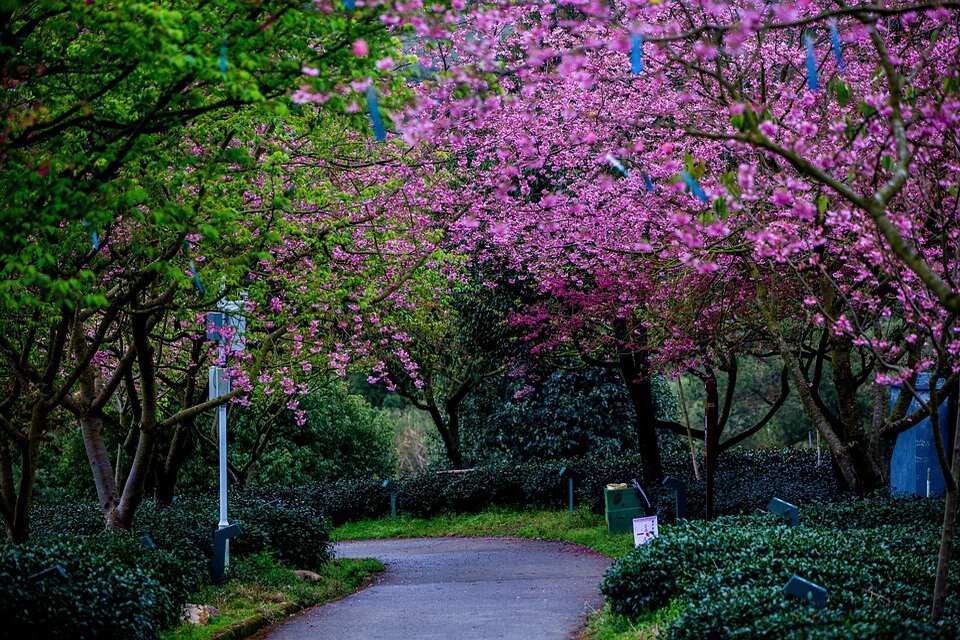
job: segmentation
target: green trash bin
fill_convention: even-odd
[[[606,519],[609,533],[632,532],[632,519],[643,517],[644,513],[642,499],[638,491],[632,487],[625,488],[604,488]]]

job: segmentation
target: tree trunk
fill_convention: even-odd
[[[458,424],[454,424],[455,431],[450,428],[451,424],[450,420],[445,421],[439,410],[435,407],[431,407],[429,413],[442,439],[449,462],[454,469],[463,469],[463,463],[458,430]]]
[[[92,472],[95,486],[106,528],[112,530],[118,526],[115,518],[118,501],[116,480],[109,455],[103,435],[103,422],[101,418],[90,416],[83,416],[80,421],[81,431],[85,449]]]
[[[957,516],[957,509],[958,485],[960,485],[960,411],[958,411],[955,425],[953,441],[953,450],[951,460],[951,469],[943,469],[946,482],[946,497],[940,547],[937,564],[931,616],[934,621],[938,621],[943,615],[946,595],[950,558],[952,551],[953,534]]]
[[[21,521],[17,515],[23,511],[17,506],[20,502],[14,473],[15,446],[10,443],[0,441],[0,511],[3,517],[6,537],[9,542],[25,542],[29,533],[28,524]]]
[[[450,459],[455,469],[460,469],[464,467],[459,433],[460,421],[459,409],[462,396],[458,393],[456,396],[445,401],[445,407],[447,414],[447,426],[450,438],[451,447],[448,451],[448,455],[452,452]]]
[[[650,494],[656,494],[662,482],[664,475],[657,434],[656,406],[653,395],[651,379],[642,355],[630,353],[619,355],[619,371],[628,391],[636,415],[635,430],[643,467],[642,474],[644,489]]]
[[[863,425],[851,423],[834,428],[819,400],[812,390],[806,372],[799,362],[795,349],[787,340],[779,321],[774,312],[775,308],[773,297],[756,265],[752,263],[751,271],[757,290],[757,304],[767,326],[774,339],[781,357],[788,370],[795,389],[807,414],[826,442],[844,481],[851,491],[862,497],[887,486],[889,478],[889,460],[874,460],[873,455],[881,449],[871,446],[869,436],[865,435]],[[859,414],[855,407],[849,405],[850,398],[841,398],[840,402],[847,405],[844,410],[851,419]],[[835,349],[843,349],[842,345],[834,345]]]
[[[147,479],[150,474],[152,460],[156,443],[156,436],[145,429],[141,429],[137,449],[121,496],[115,512],[115,526],[127,530],[132,528],[134,515],[143,498]]]
[[[5,503],[13,501],[4,510],[4,523],[8,541],[15,543],[25,542],[29,538],[30,530],[29,516],[32,503],[36,474],[36,462],[47,416],[47,411],[41,401],[37,401],[31,413],[28,435],[12,447],[19,450],[20,460],[19,482],[15,482],[12,467],[15,458],[9,448],[3,456],[3,465],[9,464],[10,468],[2,472],[5,484],[19,485],[15,488],[11,487],[3,489]]]
[[[155,496],[158,503],[164,505],[168,505],[172,503],[179,474],[193,449],[193,419],[181,424],[176,427],[163,464],[157,469],[156,477]]]
[[[132,335],[141,382],[141,418],[136,451],[116,509],[116,526],[128,530],[132,528],[134,515],[143,498],[147,480],[152,470],[153,458],[157,440],[156,432],[159,414],[157,381],[155,364],[153,360],[154,350],[150,343],[149,331],[152,324],[148,313],[133,313],[131,320]]]
[[[705,421],[704,427],[705,433],[705,480],[706,484],[705,505],[705,516],[708,521],[714,519],[714,497],[716,468],[720,450],[720,440],[721,432],[719,418],[719,399],[716,379],[711,376],[704,381],[706,394]]]

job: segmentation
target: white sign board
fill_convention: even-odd
[[[635,548],[649,541],[658,536],[658,516],[636,518],[632,520],[633,526],[634,542]]]
[[[244,300],[220,300],[217,305],[220,310],[225,314],[226,325],[234,329],[234,333],[230,347],[231,352],[245,351],[246,317],[240,314],[245,308]]]

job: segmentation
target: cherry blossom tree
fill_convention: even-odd
[[[557,3],[483,10],[426,53],[439,78],[401,129],[405,139],[455,154],[474,205],[473,222],[465,232],[486,232],[553,297],[527,323],[551,348],[564,345],[588,354],[604,342],[575,338],[587,318],[604,318],[606,346],[635,346],[647,359],[663,346],[650,342],[651,330],[670,307],[660,283],[719,272],[727,275],[716,297],[752,309],[780,356],[806,410],[827,443],[845,482],[862,495],[887,483],[890,451],[897,435],[928,415],[934,424],[942,393],[935,390],[922,410],[907,416],[907,392],[887,415],[886,383],[899,380],[908,391],[918,371],[930,371],[950,389],[956,387],[959,347],[954,329],[957,310],[957,149],[953,132],[958,112],[957,7],[950,3],[863,3],[833,6],[805,0],[774,5],[753,2]],[[937,448],[949,484],[934,617],[942,610],[945,564],[955,518],[958,470],[937,434]],[[839,410],[832,416],[814,388],[827,361],[832,365]],[[872,416],[862,416],[854,403],[857,388],[872,386]],[[474,74],[456,67],[469,58]],[[438,198],[463,197],[452,189]]]

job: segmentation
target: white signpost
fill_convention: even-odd
[[[651,516],[649,517],[636,518],[631,522],[633,523],[634,545],[637,547],[657,537],[658,535],[658,516]]]

